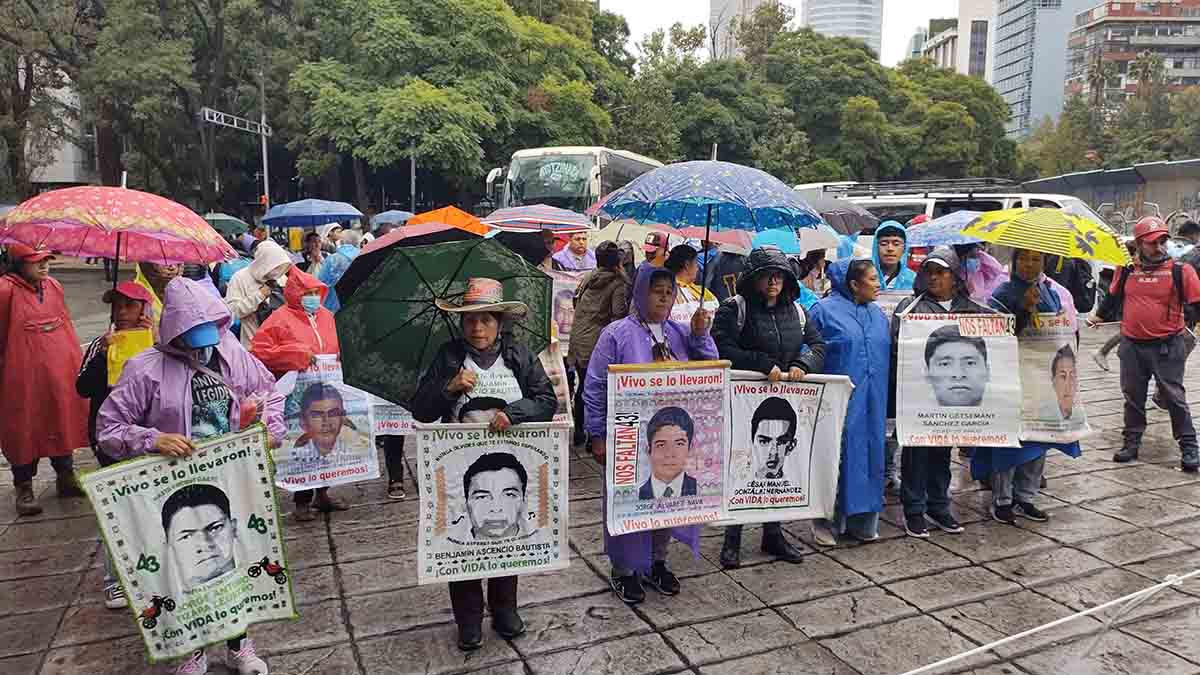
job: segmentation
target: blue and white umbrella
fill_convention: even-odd
[[[964,210],[951,213],[921,224],[908,226],[906,240],[908,246],[931,247],[942,245],[955,245],[981,243],[980,239],[962,234],[961,230],[981,214],[981,212]]]
[[[356,208],[348,203],[315,199],[306,199],[277,205],[269,210],[263,221],[266,225],[286,227],[310,227],[360,218],[364,215]]]
[[[415,215],[411,212],[399,210],[388,210],[374,216],[371,220],[372,227],[376,227],[386,224],[402,224],[406,222]]]

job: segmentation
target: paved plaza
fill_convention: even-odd
[[[485,647],[467,656],[458,651],[445,585],[416,586],[415,556],[418,506],[412,484],[406,502],[388,502],[382,480],[337,489],[355,508],[305,524],[285,518],[285,533],[301,617],[295,622],[258,625],[250,632],[276,675],[463,673],[518,675],[685,673],[707,674],[800,673],[887,675],[901,672],[1070,614],[1200,567],[1200,476],[1181,473],[1166,414],[1155,409],[1140,462],[1120,466],[1109,461],[1119,439],[1121,396],[1117,378],[1081,359],[1083,396],[1093,423],[1105,430],[1085,443],[1081,459],[1055,455],[1047,460],[1048,485],[1038,503],[1052,514],[1047,524],[1001,525],[987,517],[988,492],[980,492],[963,465],[955,465],[954,501],[967,532],[956,536],[935,531],[927,541],[904,537],[900,507],[888,505],[879,542],[817,551],[806,522],[785,525],[807,554],[802,565],[771,562],[758,552],[758,528],[746,528],[742,569],[726,572],[719,569],[720,529],[706,527],[699,560],[675,543],[670,561],[682,580],[682,595],[666,599],[649,589],[646,602],[629,609],[608,590],[601,532],[601,467],[579,452],[571,462],[571,565],[566,571],[520,578],[520,601],[529,632],[509,643],[496,636],[485,621]],[[129,612],[106,610],[101,602],[101,557],[96,524],[86,501],[55,499],[50,467],[44,462],[38,482],[45,514],[18,520],[8,478],[0,490],[0,674],[90,674],[168,673],[169,667],[150,668]],[[1138,674],[1177,675],[1200,673],[1200,580],[1158,594],[1122,618],[1093,646],[1109,615],[1078,620],[947,672],[971,668],[978,675]],[[1097,346],[1110,330],[1087,331],[1084,347]],[[79,452],[79,464],[94,468],[89,452]],[[223,659],[223,649],[211,649],[214,665]],[[1200,376],[1192,375],[1193,398],[1200,389]]]

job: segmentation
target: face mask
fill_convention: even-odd
[[[321,298],[318,296],[307,295],[302,297],[301,302],[302,306],[306,313],[313,315],[316,313],[321,306]]]
[[[199,364],[207,365],[211,360],[215,346],[209,346],[194,350],[193,352]]]
[[[976,258],[968,258],[963,263],[965,270],[968,274],[975,273],[979,271],[981,265],[980,261]]]

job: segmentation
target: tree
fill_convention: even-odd
[[[626,149],[666,162],[681,158],[680,131],[671,86],[663,74],[652,71],[643,71],[632,83],[626,108],[618,113],[615,137],[621,139]]]
[[[750,151],[753,165],[790,185],[802,182],[807,182],[810,162],[812,157],[807,134],[794,124],[794,112],[784,106],[771,106],[767,122],[761,129],[760,135],[752,143]]]
[[[622,16],[611,12],[601,11],[595,17],[593,22],[592,39],[593,49],[602,56],[618,71],[629,77],[633,76],[635,59],[627,50],[626,45],[630,36],[630,31],[626,19]]]
[[[769,0],[756,7],[750,17],[746,19],[731,18],[730,28],[742,50],[745,60],[757,66],[762,64],[774,43],[795,16],[795,9],[789,5],[784,5],[778,0]]]
[[[901,170],[901,161],[895,150],[895,131],[877,101],[869,97],[857,96],[847,100],[839,110],[841,132],[840,155],[858,180],[875,181],[895,176]]]

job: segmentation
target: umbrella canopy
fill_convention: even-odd
[[[350,298],[358,288],[390,254],[390,249],[394,247],[404,247],[425,246],[452,241],[461,241],[479,239],[479,235],[460,228],[442,223],[428,223],[415,226],[409,225],[397,228],[384,237],[376,239],[362,249],[338,282],[336,288],[340,300]]]
[[[348,203],[315,199],[306,199],[278,205],[271,208],[263,219],[264,223],[271,226],[292,227],[311,227],[360,218],[364,215],[356,208]]]
[[[769,174],[757,169],[720,161],[692,161],[668,165],[645,173],[607,197],[598,210],[615,219],[624,218],[668,224],[676,227],[691,226],[709,227],[713,230],[737,229],[759,231],[782,228],[812,227],[821,222],[820,216],[791,188]]]
[[[728,230],[719,232],[708,232],[708,237],[710,241],[748,251],[751,247],[754,234],[743,230]],[[706,227],[690,227],[672,232],[687,239],[697,239],[703,241],[706,234]]]
[[[822,225],[814,229],[802,229],[797,233],[802,251],[805,254],[816,250],[835,249],[840,245],[841,239],[836,231],[828,225]]]
[[[614,221],[599,230],[594,230],[589,233],[589,248],[593,249],[604,241],[628,241],[633,244],[635,264],[640,264],[645,258],[643,246],[647,235],[651,232],[664,232],[674,237],[679,237],[679,233],[669,226],[665,225],[636,223],[628,220]],[[683,243],[682,237],[677,243]]]
[[[592,230],[591,221],[584,215],[564,209],[537,203],[536,205],[522,206],[499,209],[493,212],[481,222],[494,226],[506,231],[531,230],[549,230],[559,233],[568,234]]]
[[[372,217],[371,222],[372,227],[377,227],[384,224],[401,224],[406,222],[413,217],[413,213],[407,211],[397,210],[387,210]]]
[[[909,246],[930,247],[941,245],[954,245],[979,243],[981,239],[963,234],[962,229],[984,213],[982,212],[964,210],[950,213],[922,224],[911,225],[907,229],[906,239]]]
[[[474,239],[414,247],[394,246],[386,250],[387,258],[354,290],[344,302],[336,317],[345,382],[407,408],[421,377],[441,345],[461,334],[459,319],[437,308],[435,300],[455,302],[463,295],[469,278],[484,277],[502,282],[504,299],[525,302],[530,313],[512,324],[512,336],[536,354],[550,344],[552,278],[494,239]],[[343,285],[339,282],[338,291],[342,297]]]
[[[796,255],[802,252],[800,241],[795,232],[787,229],[777,229],[761,232],[755,235],[752,242],[752,248],[756,249],[766,246],[774,246],[786,254]]]
[[[204,220],[217,231],[226,236],[235,236],[243,234],[249,231],[250,227],[247,223],[231,215],[220,213],[209,212],[203,216]]]
[[[24,202],[8,213],[0,227],[0,243],[16,242],[57,251],[76,257],[118,257],[122,260],[170,264],[179,263],[207,263],[236,258],[235,250],[205,220],[187,207],[159,196],[135,190],[112,187],[82,186],[45,192]]]
[[[414,216],[407,221],[406,225],[411,226],[429,223],[443,223],[464,229],[480,236],[486,235],[492,229],[480,221],[480,219],[471,214],[452,206],[448,206],[435,210],[421,213]]]
[[[1054,208],[1017,208],[982,213],[963,228],[963,234],[997,244],[1071,258],[1081,258],[1125,266],[1131,264],[1130,256],[1117,234],[1106,225]]]
[[[863,207],[853,202],[843,199],[823,196],[809,202],[813,209],[817,211],[825,222],[837,233],[856,235],[864,231],[873,231],[881,221]]]

